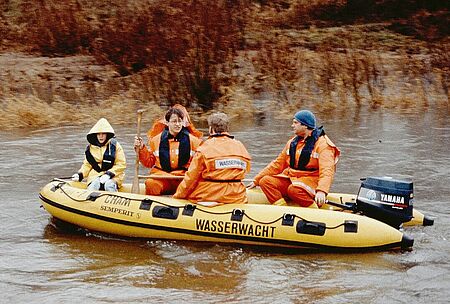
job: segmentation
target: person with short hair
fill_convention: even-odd
[[[197,149],[190,166],[173,197],[176,198],[184,198],[194,202],[214,202],[219,204],[234,203],[247,203],[246,188],[242,181],[250,170],[250,165],[251,157],[243,144],[232,136],[229,132],[229,121],[228,116],[224,113],[215,113],[208,117],[209,135],[208,139]]]
[[[181,181],[181,179],[175,179],[170,177],[177,176],[183,176],[187,170],[194,154],[201,142],[201,139],[191,134],[187,125],[186,110],[181,106],[174,106],[165,113],[164,122],[165,126],[159,134],[149,137],[149,148],[146,147],[141,137],[135,137],[134,148],[139,151],[139,161],[146,167],[151,168],[150,173],[155,178],[147,178],[145,182],[146,194],[151,195],[173,194]],[[148,133],[156,131],[160,126],[159,120]],[[201,136],[201,132],[196,134]]]
[[[189,114],[186,108],[180,104],[176,104],[171,107],[171,108],[180,109],[184,116],[183,123],[183,127],[185,127],[189,132],[191,134],[200,139],[202,139],[203,135],[202,131],[197,130],[194,124],[191,119]],[[149,139],[161,133],[166,129],[167,125],[167,121],[164,116],[154,122],[151,128],[148,130],[147,135]]]
[[[307,110],[303,110],[296,112],[291,125],[295,134],[295,136],[289,140],[278,157],[269,164],[259,173],[255,176],[254,181],[247,186],[250,189],[258,185],[264,193],[271,204],[278,205],[286,205],[286,201],[291,201],[293,204],[305,207],[313,206],[314,202],[320,208],[324,203],[333,181],[337,163],[340,155],[340,151],[333,143],[324,132],[323,127],[316,127],[316,119],[313,113]]]
[[[115,137],[115,133],[111,125],[105,118],[101,118],[91,129],[87,135],[87,139],[89,143],[85,151],[85,158],[79,171],[72,176],[72,181],[81,181],[87,177],[88,190],[102,190],[114,192],[121,186],[125,176],[126,162],[125,154],[121,146]]]

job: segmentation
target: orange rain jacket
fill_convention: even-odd
[[[319,137],[314,147],[309,161],[305,168],[310,169],[317,169],[310,171],[302,171],[290,168],[290,162],[289,147],[294,137],[289,140],[281,153],[255,177],[255,185],[258,185],[261,178],[267,175],[284,177],[289,178],[294,186],[300,187],[309,193],[313,198],[318,190],[329,193],[334,177],[337,162],[338,162],[340,151],[326,135]],[[305,144],[305,140],[300,140],[296,148],[296,164],[303,148]]]
[[[169,172],[163,171],[160,163],[159,154],[159,147],[161,139],[162,133],[161,133],[149,139],[149,149],[145,145],[139,152],[139,159],[142,164],[146,167],[150,168],[150,174],[167,175],[184,175],[185,171],[180,169]],[[178,168],[179,142],[172,138],[169,141],[169,149],[170,165],[172,169]],[[189,134],[190,146],[191,149],[189,162],[184,166],[188,167],[190,163],[195,152],[201,143],[201,139]]]
[[[175,198],[186,198],[194,202],[242,203],[247,203],[246,189],[242,181],[250,170],[250,163],[251,157],[243,144],[239,141],[234,139],[227,133],[222,134],[210,137],[199,147],[185,176],[174,195]]]

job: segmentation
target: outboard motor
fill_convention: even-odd
[[[368,177],[363,179],[357,196],[356,205],[356,211],[360,212],[369,217],[382,221],[395,228],[399,229],[403,222],[410,221],[413,217],[413,183],[409,181],[399,180],[388,177]]]

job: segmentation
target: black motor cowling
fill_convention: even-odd
[[[363,179],[357,196],[356,205],[356,210],[372,218],[382,221],[395,228],[399,228],[403,222],[410,221],[413,217],[413,184],[411,181],[399,180],[388,177],[368,177]]]

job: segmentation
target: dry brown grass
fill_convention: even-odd
[[[338,107],[359,107],[367,105],[372,108],[387,107],[393,110],[403,109],[406,105],[420,109],[426,109],[430,106],[444,102],[448,104],[448,51],[448,44],[447,40],[431,44],[392,34],[386,29],[386,25],[378,24],[372,25],[295,31],[291,29],[273,31],[275,35],[266,35],[277,38],[268,41],[254,57],[253,62],[264,88],[271,92],[276,106],[282,105],[290,109],[297,109],[303,106],[332,110]],[[367,32],[368,28],[376,29],[376,32]]]
[[[91,54],[99,63],[112,65],[122,77],[142,73],[149,90],[164,98],[163,103],[182,103],[189,106],[197,106],[204,110],[211,110],[220,96],[219,88],[225,79],[217,77],[218,73],[227,74],[231,71],[233,58],[243,42],[243,21],[246,17],[246,1],[238,0],[230,1],[222,0],[210,2],[205,0],[193,1],[158,0],[97,2],[78,0],[53,0],[45,1],[11,0],[5,10],[16,14],[9,16],[9,21],[21,24],[21,28],[6,34],[11,42],[14,39],[26,46],[25,50],[45,56],[62,56],[80,54]]]
[[[396,15],[414,18],[392,21],[393,15],[382,10],[396,4],[394,0],[378,1],[254,1],[232,0],[209,1],[99,0],[94,2],[86,0],[10,0],[0,3],[0,35],[3,51],[20,51],[35,55],[34,61],[24,58],[24,68],[11,68],[11,62],[0,57],[0,128],[53,125],[91,122],[101,113],[106,113],[120,123],[133,122],[136,107],[154,108],[158,115],[171,104],[182,103],[199,115],[215,110],[226,110],[233,116],[249,117],[258,112],[254,99],[272,99],[272,106],[265,111],[275,110],[282,116],[304,106],[327,112],[355,107],[388,108],[392,110],[410,108],[426,109],[440,103],[449,104],[449,41],[443,20],[448,20],[448,12],[436,1],[425,2],[409,0]],[[364,3],[360,16],[376,23],[368,24],[348,13]],[[410,35],[397,34],[412,30]]]
[[[144,114],[145,121],[152,121],[162,116],[164,112],[157,104],[143,104],[130,96],[115,96],[105,100],[96,105],[82,104],[70,104],[63,101],[55,100],[54,102],[48,103],[34,96],[18,96],[10,97],[7,101],[2,103],[2,108],[0,112],[0,125],[3,130],[19,128],[30,128],[35,129],[65,125],[93,124],[101,117],[105,117],[117,124],[133,124],[136,120],[136,110],[139,108],[144,108],[148,110]]]

